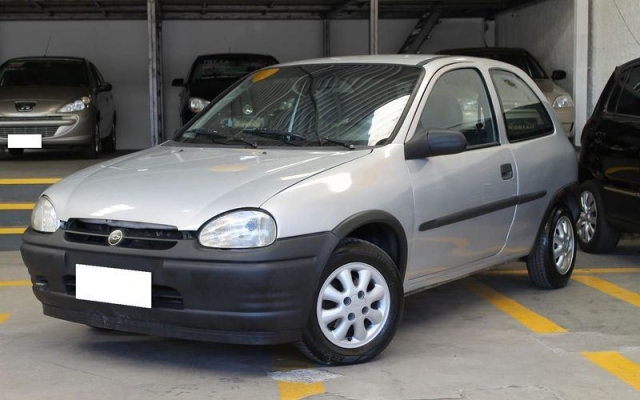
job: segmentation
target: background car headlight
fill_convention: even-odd
[[[191,97],[189,101],[189,107],[192,112],[197,113],[203,110],[210,102],[211,101],[206,100],[196,97]]]
[[[574,107],[574,104],[572,98],[568,95],[561,95],[556,98],[553,104],[553,108],[561,108]]]
[[[57,218],[56,212],[50,200],[47,197],[41,196],[37,202],[33,210],[31,218],[31,227],[37,231],[47,233],[53,233],[59,228],[60,222]]]
[[[264,212],[255,210],[242,210],[226,214],[212,220],[205,224],[201,230],[198,239],[201,244],[207,247],[231,249],[264,247],[273,243],[276,238],[276,224],[273,218]]]
[[[88,96],[84,96],[79,99],[69,103],[65,105],[58,109],[58,112],[65,113],[81,111],[85,109],[89,106],[91,102],[91,98]]]

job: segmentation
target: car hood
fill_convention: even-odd
[[[196,83],[189,83],[188,86],[189,93],[189,97],[198,97],[209,101],[213,99],[241,78],[235,79],[234,77],[229,79],[213,79],[205,81],[200,81]]]
[[[66,103],[80,97],[90,95],[91,93],[91,88],[87,86],[2,86],[0,89],[0,102],[11,102],[12,104],[16,101],[49,101],[62,102]]]
[[[568,95],[569,93],[556,84],[553,80],[549,79],[536,79],[535,82],[540,89],[551,104],[553,104],[556,98],[561,95]]]
[[[313,175],[369,154],[371,149],[348,151],[311,151],[296,149],[262,149],[210,148],[159,146],[158,147],[92,167],[74,174],[48,189],[45,193],[52,200],[59,219],[66,220],[72,218],[103,219],[166,225],[183,230],[196,230],[212,217],[233,209],[259,207],[277,193]]]

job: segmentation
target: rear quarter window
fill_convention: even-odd
[[[640,116],[640,67],[636,67],[631,70],[631,72],[622,89],[615,113],[620,114],[634,116]]]
[[[491,76],[499,96],[503,115],[507,131],[507,136],[510,142],[526,140],[552,134],[555,130],[552,120],[547,111],[544,105],[534,92],[524,81],[514,74],[507,71],[495,69],[491,71]]]

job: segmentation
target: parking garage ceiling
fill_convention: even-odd
[[[189,19],[216,19],[239,20],[262,19],[369,19],[369,0],[156,0],[163,20]],[[0,0],[0,20],[80,20],[103,19],[147,19],[147,0]],[[415,19],[426,13],[440,10],[442,18],[478,18],[492,19],[496,14],[536,2],[538,0],[379,0],[379,17],[387,19]]]

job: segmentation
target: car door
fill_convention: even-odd
[[[610,99],[607,104],[594,134],[594,138],[601,166],[604,201],[606,207],[605,211],[609,218],[618,220],[623,223],[640,224],[640,65],[626,69],[620,73]]]
[[[407,274],[410,286],[419,285],[422,280],[444,280],[457,269],[498,254],[504,246],[514,217],[518,178],[513,156],[508,146],[502,146],[494,111],[487,86],[487,80],[481,71],[470,66],[461,65],[441,70],[430,83],[416,130],[435,128],[461,131],[468,140],[467,150],[461,153],[406,161],[414,190],[415,220],[414,241],[410,250],[410,263]]]
[[[104,79],[94,64],[90,63],[91,72],[97,84],[96,92],[98,109],[100,110],[100,129],[101,137],[103,138],[109,135],[111,130],[115,109],[111,91],[105,91],[103,92],[99,91],[100,86],[105,83]]]

